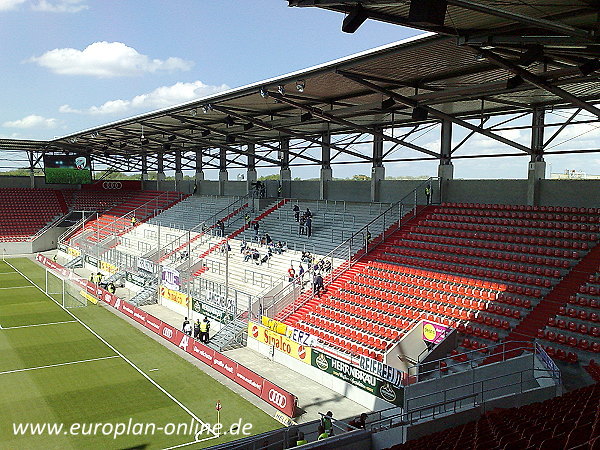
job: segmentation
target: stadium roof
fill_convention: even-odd
[[[321,164],[320,157],[306,150],[329,143],[332,150],[355,162],[373,162],[373,154],[353,147],[353,140],[342,142],[329,141],[327,135],[354,134],[368,135],[417,152],[416,157],[442,158],[439,152],[421,147],[387,131],[396,127],[411,127],[425,123],[448,121],[527,153],[531,151],[528,147],[500,136],[489,129],[465,121],[472,118],[482,119],[497,114],[528,112],[541,108],[572,107],[600,116],[600,110],[593,104],[600,101],[599,61],[589,56],[598,56],[597,40],[589,25],[592,1],[547,3],[541,0],[510,8],[516,16],[536,3],[543,11],[533,17],[545,25],[547,17],[567,17],[569,24],[564,26],[586,33],[571,33],[578,43],[553,41],[549,34],[542,37],[549,43],[532,45],[510,44],[495,45],[483,38],[485,30],[516,31],[502,36],[522,39],[541,29],[514,25],[514,21],[468,8],[474,2],[448,0],[447,18],[451,20],[463,44],[466,39],[479,39],[479,45],[458,45],[456,36],[426,34],[320,65],[186,103],[97,127],[46,142],[23,141],[23,150],[88,152],[97,161],[107,163],[126,160],[131,168],[140,169],[142,154],[154,158],[161,153],[165,155],[165,168],[195,168],[196,152],[202,153],[204,168],[248,167],[247,156],[254,156],[257,165],[281,165],[281,140],[303,141],[307,147],[289,146],[289,165]],[[370,16],[397,23],[409,13],[409,2],[387,2],[373,0],[360,3]],[[356,1],[290,0],[290,4],[301,6],[312,5],[342,11],[357,5]],[[0,149],[17,149],[19,141],[0,141]],[[149,159],[149,169],[158,163]],[[487,2],[488,9],[499,2]],[[564,52],[568,43],[572,52]],[[254,144],[254,152],[247,149]]]

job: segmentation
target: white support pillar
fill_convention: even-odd
[[[532,117],[531,159],[528,166],[527,202],[527,205],[534,206],[539,206],[540,202],[540,194],[541,180],[545,179],[546,169],[546,163],[543,157],[545,111],[541,108],[535,108]]]

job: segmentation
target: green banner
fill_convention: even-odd
[[[358,367],[313,349],[311,359],[311,365],[321,370],[384,400],[395,405],[403,406],[404,393],[402,388],[394,387],[391,383],[382,380]]]
[[[193,300],[193,311],[203,314],[212,319],[224,324],[230,322],[234,319],[234,315],[220,308],[206,303],[202,303],[198,300]]]

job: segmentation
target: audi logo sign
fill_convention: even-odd
[[[173,330],[170,328],[164,327],[162,331],[163,337],[164,335],[167,339],[171,339],[173,335]]]
[[[287,403],[286,397],[281,393],[273,389],[272,388],[269,392],[268,397],[269,401],[274,404],[280,407],[281,408],[285,408],[285,407]]]
[[[123,185],[120,181],[104,181],[102,185],[103,189],[110,190],[117,190],[122,189]]]

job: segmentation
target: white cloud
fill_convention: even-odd
[[[73,113],[98,115],[121,114],[127,113],[134,110],[149,110],[163,108],[187,102],[229,89],[227,85],[223,84],[219,86],[207,85],[200,81],[187,83],[179,82],[170,86],[162,86],[148,93],[136,96],[129,100],[116,99],[108,101],[98,106],[92,106],[86,109],[78,109],[74,108],[69,105],[63,105],[59,108],[59,112],[64,113]]]
[[[36,115],[30,115],[21,119],[13,121],[8,121],[3,123],[2,126],[9,128],[18,128],[22,129],[33,128],[56,128],[59,124],[57,119],[51,118],[46,118],[42,116]]]
[[[17,8],[20,5],[26,1],[24,0],[0,0],[0,11],[4,11],[13,10]]]
[[[58,0],[54,1],[44,0],[40,0],[35,4],[31,6],[34,11],[48,12],[67,13],[75,13],[84,10],[89,8],[84,2],[84,0]]]
[[[85,75],[103,78],[109,78],[123,76],[136,76],[144,73],[171,72],[182,70],[188,70],[193,66],[193,62],[174,57],[170,57],[165,60],[153,59],[120,42],[109,42],[103,41],[94,43],[82,50],[71,48],[64,48],[51,50],[38,57],[34,57],[29,60],[49,69],[55,73],[63,75]]]

